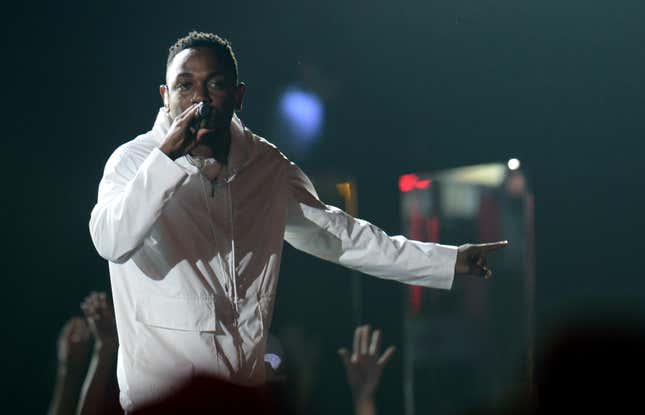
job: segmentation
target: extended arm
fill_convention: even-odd
[[[451,287],[454,275],[458,247],[410,240],[402,236],[389,236],[383,231],[369,222],[355,218],[335,207],[326,205],[319,200],[312,184],[303,172],[295,165],[291,163],[289,173],[290,198],[285,240],[298,249],[316,256],[357,270],[370,275],[416,285],[447,289]]]
[[[393,279],[404,283],[442,289],[450,289],[455,275],[471,275],[488,278],[492,277],[492,271],[488,266],[487,255],[508,245],[508,240],[482,244],[463,244],[458,247],[426,242],[410,240],[400,235],[391,237],[369,222],[355,218],[335,207],[326,205],[320,201],[312,184],[307,177],[295,164],[290,163],[288,176],[290,192],[289,207],[285,240],[298,249],[324,259],[355,269],[364,273],[386,279]]]

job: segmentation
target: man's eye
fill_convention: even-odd
[[[211,81],[208,83],[208,87],[212,89],[220,90],[224,88],[224,86],[223,82],[219,81]]]
[[[192,86],[192,84],[187,82],[185,82],[177,84],[177,89],[181,91],[190,89]]]

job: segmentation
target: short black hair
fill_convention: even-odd
[[[215,34],[203,32],[192,31],[187,36],[179,38],[169,49],[166,67],[167,69],[176,55],[185,49],[191,48],[204,47],[211,48],[224,65],[230,70],[233,76],[235,85],[238,81],[238,65],[236,57],[229,40],[223,38]]]

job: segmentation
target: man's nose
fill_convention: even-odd
[[[197,103],[205,101],[210,102],[210,96],[209,96],[207,87],[204,85],[195,88],[195,91],[193,95],[192,100],[193,103]]]

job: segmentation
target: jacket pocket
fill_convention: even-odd
[[[179,330],[196,331],[216,331],[216,317],[214,303],[214,299],[210,298],[200,298],[188,299],[167,297],[148,295],[148,296],[137,298],[135,306],[135,320],[146,325],[155,327]]]

